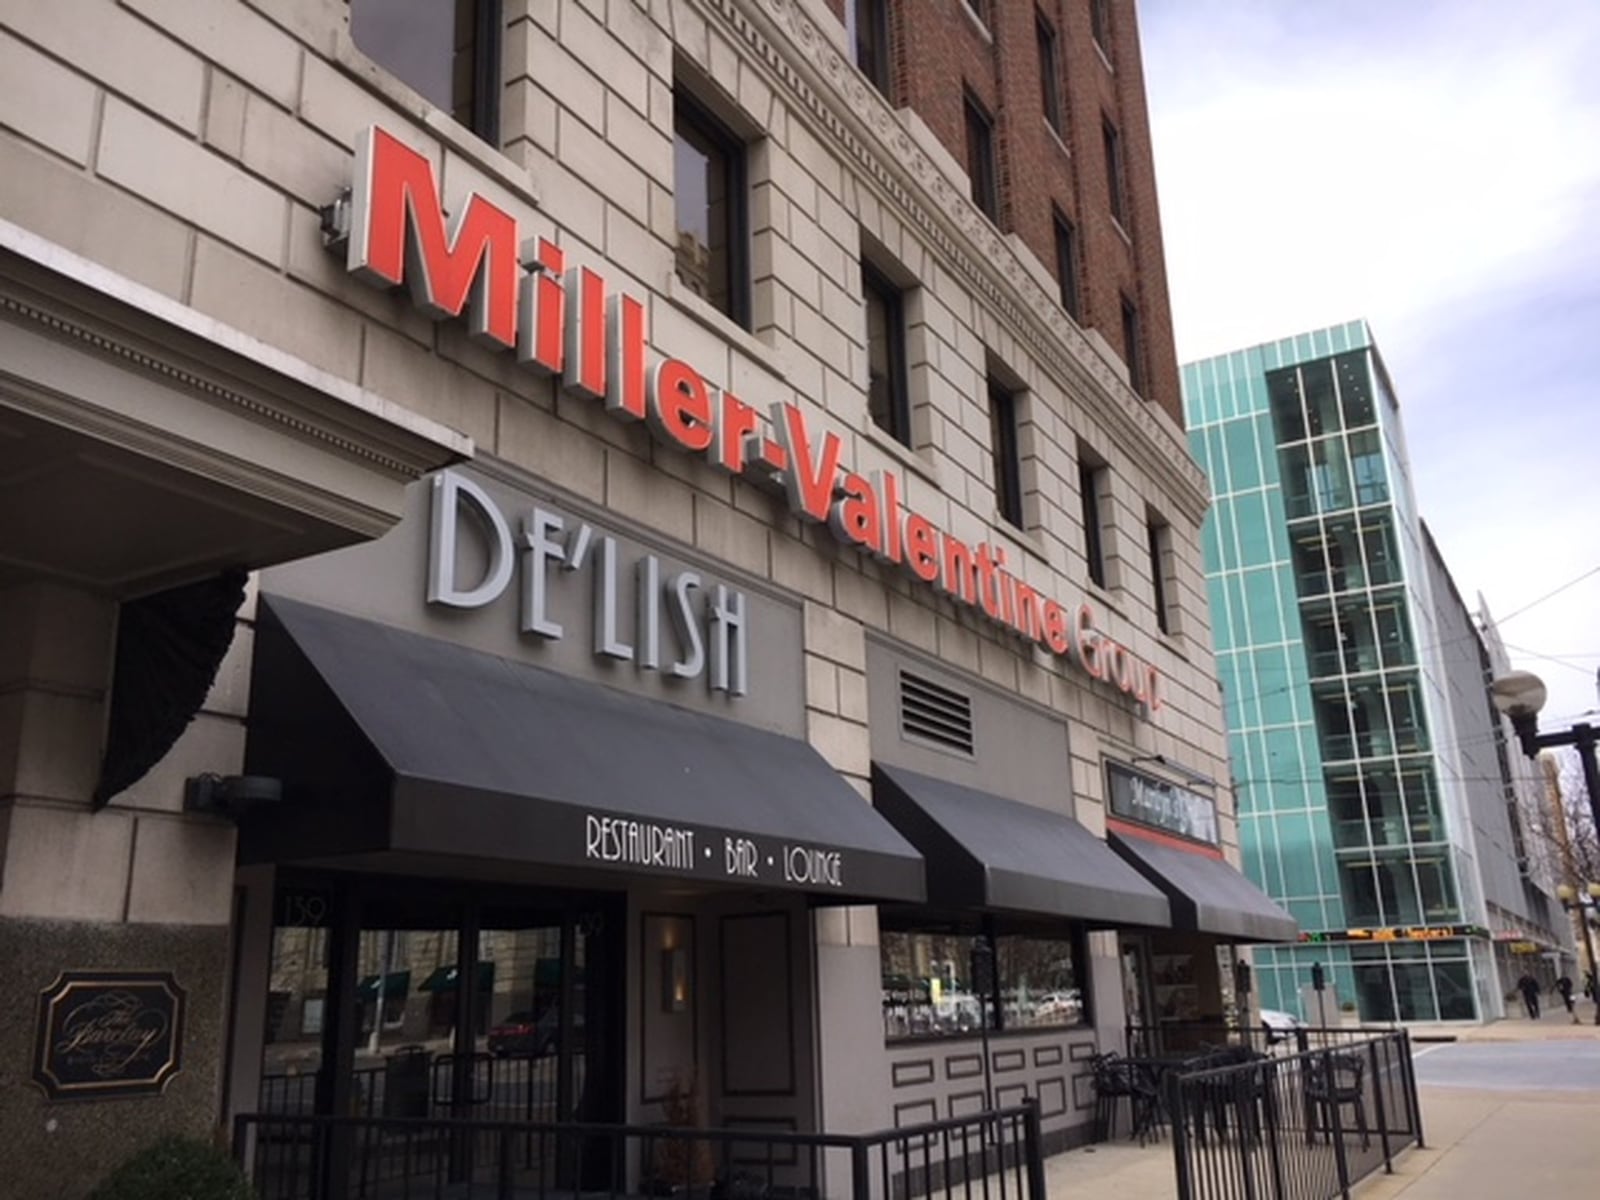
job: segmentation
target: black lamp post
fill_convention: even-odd
[[[1557,887],[1557,897],[1564,911],[1569,912],[1576,909],[1583,932],[1585,948],[1589,964],[1590,978],[1594,977],[1600,966],[1596,961],[1588,910],[1600,902],[1600,884],[1590,883],[1587,887],[1587,898],[1570,885],[1563,883]],[[1600,995],[1596,995],[1595,1025],[1600,1025]]]
[[[1578,751],[1591,812],[1596,830],[1600,832],[1600,771],[1596,758],[1597,730],[1587,723],[1577,723],[1564,732],[1539,734],[1537,717],[1547,698],[1547,691],[1541,680],[1531,672],[1514,671],[1492,682],[1490,688],[1491,698],[1497,709],[1510,719],[1524,755],[1534,759],[1542,749],[1572,746]],[[1600,967],[1596,963],[1587,914],[1574,888],[1564,884],[1557,892],[1565,911],[1577,905],[1592,975],[1597,976],[1595,1024],[1600,1025]],[[1589,884],[1590,897],[1600,898],[1600,886]]]

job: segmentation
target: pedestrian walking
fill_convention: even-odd
[[[1573,1023],[1580,1023],[1575,1011],[1575,1001],[1574,986],[1569,976],[1563,975],[1556,980],[1554,987],[1562,999]]]
[[[1530,1019],[1537,1020],[1540,1016],[1540,983],[1531,974],[1525,973],[1516,983],[1517,990],[1521,993],[1527,1014]]]

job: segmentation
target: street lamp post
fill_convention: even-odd
[[[1576,748],[1580,759],[1588,799],[1596,830],[1600,832],[1600,770],[1596,758],[1597,730],[1587,723],[1577,723],[1565,731],[1541,734],[1538,730],[1538,715],[1548,696],[1542,681],[1531,672],[1514,671],[1493,681],[1490,687],[1491,698],[1497,709],[1510,719],[1524,755],[1534,759],[1542,749],[1570,746]],[[1574,888],[1564,883],[1557,891],[1565,910],[1577,903],[1592,973],[1595,977],[1595,1024],[1600,1026],[1600,967],[1596,964],[1587,915]],[[1591,897],[1600,898],[1600,886],[1591,883],[1588,890]]]
[[[1600,883],[1590,882],[1587,887],[1587,897],[1580,895],[1574,887],[1566,883],[1557,886],[1557,896],[1565,913],[1576,909],[1584,937],[1584,946],[1588,960],[1591,980],[1600,976],[1600,967],[1597,963],[1590,925],[1588,909],[1600,904]],[[1596,1004],[1595,1024],[1600,1025],[1600,985],[1597,985],[1594,997]]]

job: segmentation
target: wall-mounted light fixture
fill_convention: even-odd
[[[690,996],[688,953],[682,946],[663,950],[661,963],[662,981],[662,1011],[668,1013],[679,1013],[686,1010]]]
[[[211,813],[236,817],[257,806],[279,802],[282,798],[284,784],[274,777],[239,775],[223,776],[207,773],[187,778],[185,782],[184,807],[186,811]]]

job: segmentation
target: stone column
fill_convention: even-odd
[[[155,772],[104,809],[94,812],[90,800],[100,768],[118,608],[115,600],[56,583],[31,579],[0,590],[0,964],[0,1113],[8,1194],[70,1198],[85,1195],[116,1162],[165,1132],[210,1136],[216,1122],[226,1004],[234,835],[227,822],[182,814],[182,777],[199,770],[237,772],[241,759],[243,686],[249,639],[238,640],[213,699],[239,714],[199,718]],[[160,1096],[50,1103],[32,1080],[39,995],[67,970],[169,970],[186,993],[180,1070]]]

